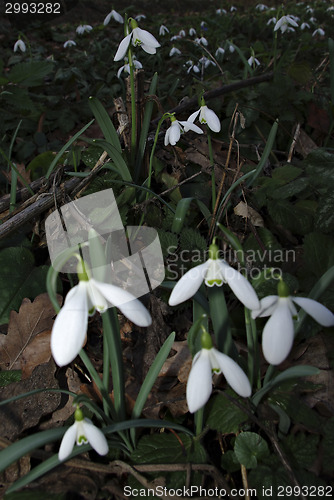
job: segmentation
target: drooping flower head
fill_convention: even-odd
[[[241,368],[233,359],[214,348],[209,334],[203,327],[203,332],[201,338],[202,349],[194,356],[190,373],[188,379],[186,393],[187,402],[189,410],[192,413],[198,410],[206,404],[212,392],[212,373],[223,373],[227,382],[236,393],[243,397],[249,397],[251,394],[251,388],[249,380]]]
[[[278,284],[278,295],[268,296],[260,300],[260,307],[252,312],[252,318],[271,316],[264,328],[262,336],[262,348],[264,356],[268,363],[275,365],[282,363],[290,353],[294,339],[294,325],[293,318],[299,317],[294,303],[303,309],[322,326],[329,327],[334,325],[334,314],[324,306],[313,299],[302,297],[296,297],[290,296],[289,288],[282,279]]]
[[[151,33],[138,27],[137,20],[130,18],[129,22],[132,29],[131,33],[127,34],[123,40],[120,43],[113,61],[118,61],[124,58],[131,42],[133,46],[139,46],[146,52],[150,54],[155,54],[157,48],[161,46],[159,43]]]
[[[117,22],[121,24],[125,23],[123,18],[118,12],[113,9],[106,17],[103,22],[104,26],[108,25],[111,19],[113,19]]]
[[[289,15],[285,15],[287,16],[282,16],[276,23],[274,27],[274,31],[276,31],[280,29],[282,33],[284,33],[292,27],[298,27],[298,23]]]
[[[84,344],[88,325],[88,316],[92,316],[97,311],[103,313],[111,306],[116,306],[130,321],[139,326],[145,327],[151,325],[151,316],[143,304],[130,293],[119,287],[106,283],[100,282],[88,276],[88,271],[79,263],[78,273],[79,283],[70,290],[66,297],[64,305],[56,317],[52,330],[51,339],[51,351],[56,363],[60,366],[64,366],[72,362],[79,353]]]
[[[84,418],[82,410],[78,407],[77,408],[74,415],[75,420],[73,425],[66,431],[62,439],[58,455],[59,460],[65,460],[71,453],[75,444],[78,446],[89,443],[94,450],[101,456],[108,454],[109,449],[107,441],[102,431],[95,426],[88,418]]]
[[[84,24],[86,25],[80,25],[76,28],[76,32],[81,35],[81,34],[88,33],[94,28],[90,25]]]
[[[13,50],[15,52],[17,52],[18,50],[22,50],[20,51],[24,52],[26,51],[26,46],[23,40],[19,39],[15,42]]]
[[[207,287],[217,286],[221,286],[226,282],[239,300],[249,309],[258,309],[260,305],[258,298],[254,289],[247,279],[239,272],[227,264],[225,260],[218,258],[219,250],[217,245],[214,243],[209,246],[209,259],[204,263],[192,268],[182,276],[173,289],[169,299],[169,305],[174,306],[179,304],[191,298],[198,290],[204,280]]]
[[[208,108],[203,97],[202,97],[201,101],[201,105],[200,109],[191,114],[188,119],[188,122],[194,123],[194,122],[199,114],[199,119],[200,123],[205,124],[214,132],[219,132],[221,128],[220,120],[214,111]]]
[[[167,130],[165,136],[164,141],[165,147],[169,144],[174,145],[180,140],[181,134],[190,130],[191,130],[197,133],[202,134],[203,132],[200,128],[188,120],[186,121],[178,121],[174,115],[170,115],[171,125]]]
[[[64,49],[65,48],[73,46],[76,46],[76,42],[72,40],[67,40],[63,45]]]

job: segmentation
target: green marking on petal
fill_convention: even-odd
[[[216,373],[219,374],[220,373],[220,369],[218,368],[212,368],[212,373]]]
[[[77,443],[80,447],[83,444],[87,444],[88,442],[85,436],[83,435],[79,436],[79,437],[77,441]]]
[[[214,279],[212,280],[206,280],[207,285],[210,286],[215,286],[213,285],[221,286],[223,282],[221,279]]]

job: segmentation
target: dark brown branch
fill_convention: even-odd
[[[220,87],[216,89],[210,90],[204,93],[203,96],[206,101],[217,97],[249,86],[267,81],[270,81],[273,77],[273,72],[272,72],[257,76],[253,77],[246,80],[242,80],[226,85]],[[190,99],[184,100],[182,103],[168,111],[170,113],[180,113],[193,106],[198,106],[198,99],[199,98],[195,97]],[[159,117],[151,122],[152,125],[156,125],[161,117]]]
[[[92,170],[88,176],[83,179],[77,178],[72,178],[66,182],[54,192],[53,188],[48,192],[41,195],[28,206],[22,210],[19,210],[16,214],[15,212],[4,222],[0,226],[0,239],[5,237],[34,218],[40,215],[44,212],[55,206],[55,200],[60,203],[65,194],[69,194],[73,197],[83,190],[92,179],[100,170],[103,166],[103,163],[98,163]]]

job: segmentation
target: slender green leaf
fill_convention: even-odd
[[[116,149],[119,154],[123,153],[122,152],[121,146],[117,132],[107,112],[101,103],[98,99],[94,97],[89,97],[89,104],[90,108],[94,115],[107,142]]]
[[[143,161],[146,145],[151,119],[153,109],[154,101],[153,99],[149,99],[146,103],[145,107],[144,112],[143,122],[141,128],[141,132],[137,152],[135,171],[135,175],[134,178],[136,182],[139,178],[139,175],[142,161]],[[153,76],[149,90],[149,96],[154,96],[156,92],[157,85],[158,79],[158,75],[156,72]]]
[[[148,372],[142,385],[136,400],[132,413],[132,418],[134,419],[139,417],[149,394],[159,374],[161,369],[169,354],[173,343],[175,339],[175,331],[169,335],[169,336],[164,343],[158,353]]]
[[[243,266],[245,265],[244,254],[243,248],[238,238],[228,229],[218,222],[217,225],[221,230],[227,238],[229,242],[235,251],[236,251],[238,259]]]
[[[250,178],[248,182],[247,181],[247,186],[249,187],[254,183],[255,179],[259,176],[265,165],[267,161],[273,147],[277,132],[278,128],[278,118],[274,123],[269,134],[261,159],[257,166],[254,174]]]
[[[33,450],[48,443],[55,441],[61,438],[65,432],[65,428],[57,428],[39,432],[34,434],[26,437],[12,444],[6,448],[0,451],[0,471],[2,471],[8,467],[12,463],[16,461],[23,456],[29,453]]]
[[[287,369],[272,379],[253,396],[252,400],[254,405],[257,406],[261,400],[273,387],[278,385],[287,380],[300,377],[316,375],[321,371],[318,368],[306,365],[299,365]]]
[[[109,156],[112,160],[116,169],[116,170],[123,180],[130,182],[132,181],[132,177],[127,165],[122,155],[115,146],[107,141],[102,140],[98,140],[94,140],[94,144],[100,147],[107,152]]]
[[[188,197],[190,198],[182,198],[182,199],[178,201],[171,230],[175,233],[179,234],[181,231],[184,224],[185,218],[191,202],[194,198],[192,197]]]
[[[54,159],[51,163],[47,173],[46,175],[46,179],[48,179],[52,172],[58,161],[64,153],[69,147],[72,144],[76,141],[78,137],[83,134],[86,129],[95,121],[91,119],[91,121],[79,130],[61,149],[57,154]]]

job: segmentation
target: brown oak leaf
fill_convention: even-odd
[[[40,364],[47,362],[50,358],[51,354],[49,346],[50,331],[54,321],[55,311],[47,293],[37,296],[33,302],[26,298],[22,302],[19,312],[11,311],[7,335],[0,334],[0,368],[3,370],[9,370],[22,369],[22,374],[23,378],[29,377],[33,369]],[[61,297],[57,296],[58,301],[61,305]]]

